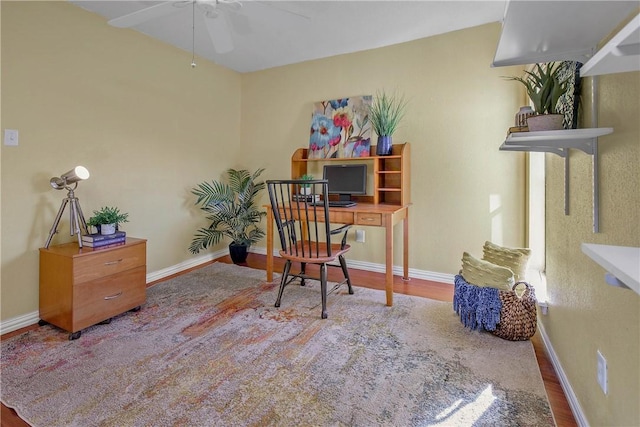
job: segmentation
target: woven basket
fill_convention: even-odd
[[[500,315],[500,321],[492,333],[501,338],[514,341],[521,341],[530,339],[536,333],[537,319],[536,302],[535,292],[532,286],[526,282],[521,281],[514,284],[511,291],[499,291],[499,297],[502,303],[502,307]],[[521,284],[525,285],[524,291],[519,295],[516,289]]]

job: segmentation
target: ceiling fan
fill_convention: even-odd
[[[176,13],[188,6],[192,6],[194,15],[197,9],[203,14],[205,24],[214,48],[218,54],[229,53],[234,47],[229,20],[234,27],[234,30],[240,33],[245,33],[250,31],[247,18],[236,13],[233,19],[227,19],[226,13],[233,13],[243,8],[239,0],[180,0],[178,1],[167,1],[109,20],[108,24],[115,27],[124,28],[133,27],[148,21]]]

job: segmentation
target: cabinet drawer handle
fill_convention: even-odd
[[[123,292],[121,290],[120,292],[114,295],[108,296],[106,296],[105,295],[104,300],[109,300],[117,298],[121,296]]]
[[[115,261],[105,262],[104,265],[112,265],[117,264],[123,261],[123,259],[119,259]]]
[[[374,221],[375,219],[370,217],[369,217],[362,218],[366,221]]]

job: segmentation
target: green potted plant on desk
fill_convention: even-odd
[[[388,95],[384,92],[376,94],[370,109],[370,119],[374,130],[378,136],[376,151],[376,155],[392,155],[392,137],[405,114],[406,102],[403,96],[399,97],[396,95]]]
[[[128,213],[121,213],[117,207],[111,207],[105,206],[99,210],[93,211],[93,215],[86,224],[95,227],[99,233],[105,235],[114,234],[119,224],[128,222]]]
[[[198,197],[196,203],[205,214],[210,223],[208,227],[199,228],[193,238],[189,248],[190,252],[196,254],[210,246],[219,243],[224,236],[229,237],[232,241],[229,247],[231,259],[236,264],[245,262],[250,245],[256,243],[266,234],[259,224],[262,218],[267,213],[258,209],[255,202],[256,197],[265,187],[265,182],[255,180],[265,169],[259,169],[252,174],[246,170],[227,169],[228,183],[216,181],[199,183],[191,192]]]
[[[525,71],[525,77],[505,77],[509,80],[517,81],[523,84],[533,105],[535,115],[527,117],[526,121],[529,131],[559,130],[563,128],[563,121],[564,115],[558,112],[558,102],[563,95],[567,92],[568,88],[567,80],[561,80],[560,75],[561,68],[554,62],[543,64],[535,64],[531,71]]]
[[[307,195],[310,193],[311,185],[312,184],[300,184],[299,193],[302,195]],[[298,179],[306,181],[310,181],[314,179],[314,176],[310,174],[304,174]]]

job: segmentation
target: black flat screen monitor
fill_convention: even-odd
[[[367,164],[342,164],[340,165],[324,165],[323,170],[323,179],[328,180],[328,188],[329,194],[338,194],[341,201],[350,201],[352,195],[366,195],[366,190],[367,168]]]

